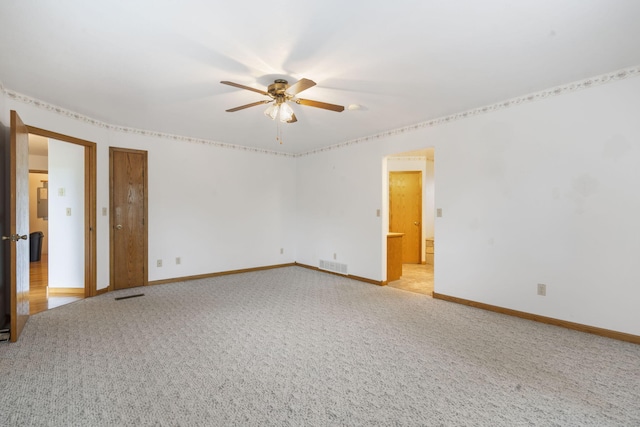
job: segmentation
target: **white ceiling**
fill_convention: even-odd
[[[110,124],[291,153],[300,153],[409,125],[627,67],[640,64],[640,0],[497,0],[295,1],[127,0],[94,1],[78,0],[23,0],[0,2],[0,80],[7,90],[15,91]],[[298,123],[283,125],[283,145],[276,143],[276,123],[263,116],[264,105],[228,114],[226,109],[264,99],[263,95],[219,84],[224,79],[264,90],[275,78],[286,78],[291,83],[304,76],[318,84],[298,96],[341,105],[361,104],[361,110],[338,113],[293,104]]]

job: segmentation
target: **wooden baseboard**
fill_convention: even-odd
[[[346,275],[325,270],[312,266],[296,262],[295,265],[301,267],[324,273],[331,274],[343,277],[346,277],[354,280],[381,286],[387,285],[386,281],[378,281],[371,279],[366,278],[353,275]]]
[[[48,287],[48,296],[74,296],[85,297],[85,288],[60,288]]]
[[[189,276],[178,277],[169,279],[165,279],[153,281],[149,281],[147,285],[156,285],[173,283],[207,278],[223,276],[243,273],[259,271],[280,268],[293,266],[297,265],[294,263],[290,263],[286,264],[283,264],[259,267],[227,271],[197,275]]]
[[[148,285],[159,285],[214,277],[251,272],[287,267],[297,266],[317,271],[324,273],[347,277],[354,280],[381,286],[387,285],[387,281],[380,281],[352,275],[345,275],[324,270],[322,270],[316,267],[295,262],[291,263],[274,265],[236,270],[232,270],[220,272],[178,277],[158,280],[148,282]],[[97,290],[96,295],[99,295],[111,291],[110,287]]]
[[[578,331],[597,335],[622,341],[630,342],[636,344],[640,344],[640,336],[576,323],[548,317],[520,311],[455,297],[433,292],[433,298],[469,306],[499,313],[517,317],[538,322],[562,327]]]

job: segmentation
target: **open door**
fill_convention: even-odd
[[[16,112],[11,110],[10,147],[10,165],[9,190],[10,194],[9,211],[9,235],[2,236],[3,244],[9,245],[10,260],[9,271],[10,303],[10,339],[13,343],[17,341],[29,317],[29,211],[28,150],[28,130]]]

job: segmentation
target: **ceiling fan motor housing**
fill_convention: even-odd
[[[287,80],[280,79],[276,79],[274,83],[268,86],[268,93],[275,97],[282,96],[284,96],[286,91],[289,86]]]

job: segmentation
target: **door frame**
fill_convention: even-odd
[[[109,224],[110,228],[109,237],[110,271],[110,281],[108,289],[110,292],[115,290],[115,269],[116,269],[114,252],[115,248],[114,240],[115,238],[115,207],[113,203],[114,199],[114,164],[113,153],[117,151],[139,154],[143,154],[144,164],[143,178],[144,184],[143,209],[144,223],[142,231],[143,233],[143,266],[144,272],[143,279],[144,281],[143,286],[148,286],[148,191],[148,152],[145,150],[141,150],[109,146],[109,206],[110,215]]]
[[[85,298],[97,295],[96,286],[97,279],[96,234],[96,226],[97,216],[96,212],[97,200],[96,193],[97,185],[96,180],[97,144],[89,141],[27,125],[28,133],[68,143],[79,145],[84,147],[84,241],[85,249],[84,272],[85,270],[84,279],[85,282],[84,293]]]

